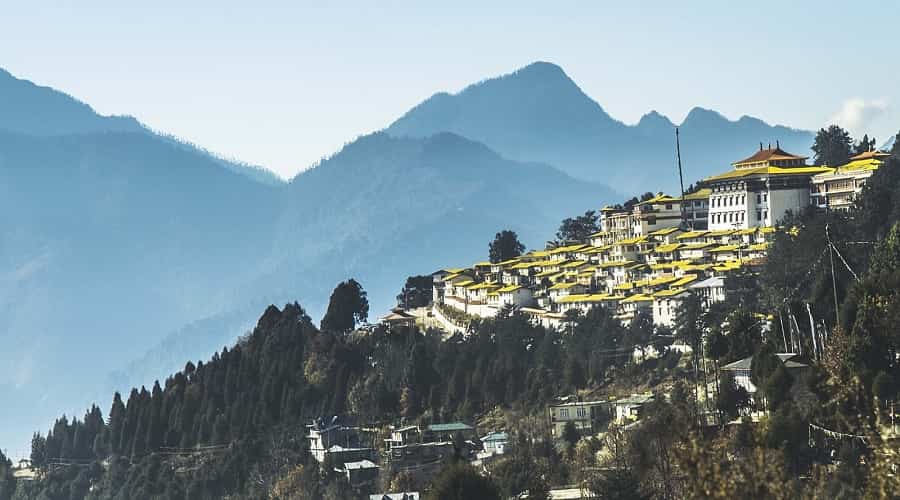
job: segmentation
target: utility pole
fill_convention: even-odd
[[[680,184],[681,194],[680,206],[681,210],[682,227],[687,228],[688,226],[686,218],[686,211],[685,206],[686,200],[684,199],[685,195],[683,181],[682,164],[681,162],[680,149],[679,128],[676,127],[676,153]]]
[[[835,311],[835,325],[840,325],[839,311],[839,307],[836,286],[836,277],[834,267],[834,262],[833,258],[834,254],[834,247],[830,238],[829,225],[825,224],[825,230],[826,238],[829,248],[830,265],[833,288],[833,295]]]

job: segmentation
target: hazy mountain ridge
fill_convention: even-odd
[[[391,135],[419,137],[447,131],[481,142],[508,158],[551,164],[577,178],[598,181],[626,192],[662,189],[674,191],[676,184],[674,124],[666,117],[654,111],[647,114],[635,125],[627,125],[614,119],[596,102],[588,96],[556,64],[536,62],[510,74],[471,85],[457,94],[438,93],[410,110],[385,130]],[[771,126],[760,120],[744,116],[734,122],[713,111],[695,107],[680,125],[686,181],[691,182],[729,168],[730,163],[751,154],[759,142],[780,142],[784,148],[802,154],[808,151],[813,139],[812,133],[781,126]]]
[[[439,266],[469,264],[486,256],[488,243],[498,229],[513,228],[530,248],[542,247],[561,219],[621,198],[626,193],[664,188],[674,154],[670,120],[652,112],[631,128],[613,119],[553,65],[537,64],[505,77],[485,81],[455,96],[437,94],[383,132],[362,136],[287,183],[210,154],[188,143],[150,131],[132,118],[100,117],[88,106],[60,93],[0,74],[0,90],[21,84],[26,90],[0,91],[0,105],[23,93],[28,99],[14,99],[22,116],[30,105],[40,110],[41,120],[0,122],[0,140],[0,211],[14,215],[0,230],[0,332],[15,348],[2,353],[8,369],[0,397],[22,411],[10,417],[8,427],[26,437],[46,414],[33,391],[61,392],[77,410],[92,396],[66,392],[67,383],[80,388],[94,384],[104,396],[111,371],[118,389],[181,367],[187,359],[200,359],[243,331],[260,304],[301,301],[313,317],[320,316],[331,288],[340,280],[355,276],[370,293],[373,320],[390,304],[408,274],[429,273]],[[573,166],[615,165],[613,181],[624,178],[620,195],[604,185],[574,178]],[[683,130],[700,130],[725,118],[698,108],[686,117]],[[745,135],[759,125],[749,118],[736,121],[729,140],[751,148]],[[683,134],[687,183],[699,176],[692,174],[692,151],[704,148],[688,133]],[[491,141],[458,131],[444,131],[441,120],[457,123],[457,128],[483,132]],[[443,111],[430,133],[415,132],[429,127],[435,101]],[[626,145],[614,138],[623,130],[636,132],[637,140]],[[513,84],[500,98],[485,87]],[[456,104],[462,94],[472,96],[477,106]],[[504,111],[479,121],[473,111]],[[652,156],[666,154],[658,172]],[[619,154],[630,161],[606,160]],[[574,127],[573,117],[588,127]]]
[[[0,442],[16,444],[62,407],[78,410],[96,395],[107,397],[110,371],[115,388],[152,383],[151,374],[164,375],[190,359],[200,359],[243,332],[263,301],[276,304],[301,299],[316,317],[336,282],[355,275],[371,293],[373,321],[390,304],[408,274],[426,273],[451,261],[462,264],[482,258],[494,232],[510,226],[530,245],[539,246],[561,218],[619,197],[603,186],[577,181],[548,166],[507,160],[479,143],[447,133],[424,139],[397,139],[382,133],[362,137],[289,182],[262,182],[192,145],[150,131],[132,119],[122,121],[96,115],[90,107],[61,93],[9,78],[28,88],[29,101],[44,118],[18,127],[9,122],[0,130],[0,210],[10,215],[0,230],[0,333],[9,347],[0,355],[7,370],[0,386],[0,398],[19,410],[6,419]],[[54,125],[53,112],[57,108],[63,126]]]

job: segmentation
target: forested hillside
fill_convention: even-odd
[[[205,357],[245,332],[263,305],[301,299],[314,315],[322,313],[330,285],[353,275],[366,281],[375,309],[387,310],[405,274],[425,272],[450,259],[472,260],[483,252],[484,240],[503,223],[518,228],[529,245],[539,246],[564,214],[586,210],[612,198],[612,191],[602,185],[581,183],[546,165],[508,161],[480,144],[448,133],[421,139],[395,139],[380,133],[360,138],[287,184],[262,177],[252,168],[219,159],[192,146],[147,130],[131,118],[101,117],[88,106],[62,93],[2,74],[0,78],[0,104],[12,112],[0,118],[0,206],[6,217],[0,231],[0,335],[7,348],[0,352],[0,361],[10,368],[0,384],[0,397],[14,408],[0,431],[0,441],[22,450],[33,422],[49,421],[60,406],[74,407],[126,384],[144,384],[181,366],[185,357]]]
[[[489,469],[489,478],[507,495],[543,486],[581,481],[599,495],[625,490],[649,498],[888,498],[900,486],[887,471],[896,442],[885,437],[890,401],[896,401],[900,339],[893,328],[900,310],[900,201],[900,161],[890,160],[872,176],[855,210],[849,213],[807,211],[784,222],[792,230],[780,235],[760,278],[744,277],[727,303],[704,312],[689,301],[678,313],[678,337],[720,365],[754,354],[754,379],[766,398],[769,412],[758,421],[735,420],[745,402],[726,376],[711,408],[697,399],[693,384],[711,375],[694,364],[698,357],[670,352],[657,359],[633,358],[634,346],[664,345],[641,316],[625,327],[599,306],[585,315],[573,315],[562,333],[533,325],[525,316],[508,309],[495,319],[472,323],[469,336],[443,341],[436,332],[383,328],[353,333],[316,328],[301,306],[268,307],[250,336],[206,362],[188,363],[183,370],[149,389],[134,389],[126,399],[115,396],[106,420],[96,407],[77,420],[61,418],[48,434],[35,436],[32,459],[45,472],[42,481],[15,485],[19,498],[121,498],[202,498],[206,497],[353,498],[344,480],[313,462],[305,449],[303,424],[322,415],[345,414],[370,427],[402,419],[423,422],[488,418],[520,437],[514,455]],[[605,438],[553,442],[542,425],[545,405],[561,394],[604,392],[618,395],[649,388],[658,395],[633,431],[610,427]],[[786,335],[777,319],[764,328],[753,311],[768,311],[777,316],[801,313],[808,301],[831,332],[823,353],[806,355],[811,371],[796,378],[772,360]],[[834,288],[827,263],[829,237],[838,253]],[[721,424],[700,427],[696,416],[711,409]],[[815,352],[807,326],[798,326],[804,352]],[[840,322],[832,321],[835,290],[840,306]]]

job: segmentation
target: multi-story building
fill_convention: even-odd
[[[612,242],[633,237],[632,226],[632,212],[623,209],[606,206],[601,209],[599,221],[602,235],[608,242]]]
[[[807,166],[805,162],[807,158],[785,152],[776,144],[775,148],[760,149],[756,154],[733,164],[733,170],[707,179],[703,182],[711,191],[709,201],[708,230],[735,229],[774,225],[790,211],[796,212],[809,205],[810,195],[809,188],[811,176],[831,171],[826,167]]]
[[[692,230],[706,230],[708,227],[709,201],[712,190],[708,188],[703,188],[695,191],[684,196],[684,209],[688,228]]]
[[[659,193],[654,197],[639,203],[634,206],[631,219],[631,234],[635,237],[642,237],[660,229],[678,227],[682,224],[683,218],[681,207],[681,199]]]
[[[868,151],[850,158],[850,162],[846,164],[813,176],[811,180],[811,203],[819,208],[844,211],[849,210],[857,196],[866,182],[881,165],[890,154],[878,151]]]
[[[570,421],[581,434],[592,434],[599,431],[605,423],[612,418],[612,409],[609,401],[575,401],[549,405],[548,410],[552,436],[558,437],[563,435],[563,430]]]
[[[308,432],[306,437],[309,441],[309,451],[320,464],[328,459],[335,464],[372,459],[374,456],[374,449],[364,445],[359,428],[347,426],[340,424],[336,416],[329,420],[319,419],[307,426]]]

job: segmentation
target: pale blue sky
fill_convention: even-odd
[[[380,129],[435,91],[457,91],[469,83],[507,72],[536,60],[556,62],[614,117],[631,124],[652,108],[679,122],[693,105],[713,108],[734,119],[747,113],[771,122],[812,129],[838,118],[855,133],[875,133],[880,144],[900,128],[900,65],[896,64],[900,45],[900,8],[893,2],[780,2],[562,2],[450,2],[394,1],[360,2],[229,1],[221,0],[130,2],[106,0],[57,1],[0,0],[0,66],[21,77],[61,89],[91,104],[101,113],[132,114],[151,127],[186,138],[225,156],[260,164],[288,177],[361,134]]]

